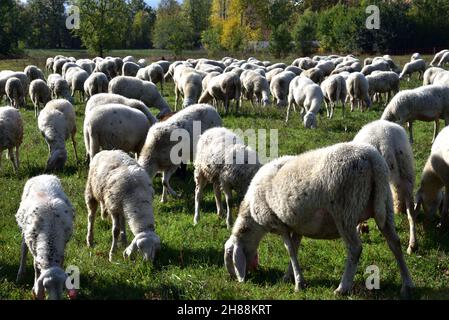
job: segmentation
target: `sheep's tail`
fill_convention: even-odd
[[[389,182],[389,173],[387,165],[385,161],[380,154],[376,150],[377,156],[371,159],[372,166],[373,188],[373,200],[374,218],[378,227],[382,230],[385,225],[387,220],[392,222],[394,218],[393,215],[393,201],[390,187]]]

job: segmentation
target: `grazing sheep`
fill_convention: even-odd
[[[365,144],[343,143],[326,148],[308,152],[296,157],[286,157],[275,160],[262,167],[254,177],[241,205],[238,217],[234,225],[231,236],[226,243],[224,256],[225,266],[232,277],[236,277],[240,283],[245,280],[247,269],[257,257],[257,248],[264,235],[269,232],[281,235],[290,257],[290,265],[286,275],[287,280],[291,277],[293,271],[296,292],[306,285],[297,257],[298,247],[303,236],[315,239],[334,239],[342,237],[347,249],[347,256],[345,270],[339,287],[335,290],[335,294],[346,294],[350,292],[362,249],[361,241],[356,227],[359,223],[373,217],[397,260],[402,280],[402,295],[409,297],[414,286],[402,253],[399,238],[395,230],[392,201],[388,183],[388,168],[383,158],[375,148]]]
[[[273,102],[276,102],[277,107],[286,107],[288,103],[289,87],[291,81],[296,77],[295,73],[288,71],[283,71],[273,77],[270,83],[270,90],[273,97]]]
[[[200,104],[212,102],[210,101],[214,100],[218,105],[218,101],[223,101],[223,105],[226,113],[227,114],[229,110],[229,105],[231,100],[234,100],[236,105],[236,112],[238,112],[241,94],[242,87],[240,79],[238,75],[233,72],[221,74],[210,79],[208,83],[208,86],[204,92],[203,92],[198,101]]]
[[[434,66],[435,63],[440,62],[441,58],[443,57],[445,53],[449,52],[449,50],[446,49],[441,51],[436,54],[435,55],[433,59],[430,64],[430,66]]]
[[[0,72],[0,102],[3,98],[3,97],[6,93],[6,82],[11,78],[16,78],[20,80],[24,94],[28,91],[29,87],[29,83],[28,78],[25,73],[21,72],[15,72],[7,70],[5,71]]]
[[[42,79],[38,79],[31,82],[29,90],[29,94],[34,106],[35,110],[35,116],[37,119],[38,113],[39,115],[40,104],[46,105],[52,98],[52,94],[51,90],[45,81],[41,80]]]
[[[311,58],[307,57],[302,57],[304,58],[299,58],[295,60],[292,64],[292,66],[295,66],[300,68],[303,70],[307,70],[315,67],[318,63],[317,61],[313,61]]]
[[[155,84],[160,83],[161,88],[161,92],[163,95],[164,74],[162,67],[158,64],[154,63],[149,66],[141,69],[137,71],[136,77],[141,80],[146,81],[150,81],[154,83]]]
[[[84,83],[84,91],[87,99],[93,96],[94,95],[101,93],[106,93],[108,92],[108,88],[109,82],[106,75],[104,73],[98,72],[94,72],[88,77]]]
[[[57,177],[49,175],[41,175],[28,180],[24,188],[20,205],[15,217],[21,231],[22,239],[19,270],[17,276],[17,282],[22,281],[25,275],[26,257],[29,249],[33,257],[35,274],[33,293],[37,299],[45,299],[46,293],[50,300],[61,299],[68,275],[64,271],[64,262],[65,248],[73,233],[73,223],[75,211],[64,191],[60,181]]]
[[[438,74],[443,71],[445,71],[444,69],[437,67],[431,67],[426,70],[423,76],[423,86],[434,84],[434,80],[437,74]]]
[[[439,119],[445,119],[445,125],[449,125],[449,87],[433,85],[429,85],[411,90],[404,90],[396,94],[385,109],[381,119],[395,122],[402,125],[408,123],[411,144],[413,141],[413,123],[415,120],[428,121],[435,121],[433,141],[435,140],[439,130]]]
[[[24,73],[26,74],[28,78],[28,82],[30,83],[34,80],[38,79],[45,80],[45,78],[44,74],[41,69],[33,65],[29,65],[24,69]]]
[[[152,179],[159,172],[163,172],[163,191],[161,201],[166,203],[167,191],[174,196],[178,196],[176,192],[171,188],[169,181],[171,176],[176,170],[181,162],[186,163],[195,159],[196,146],[199,135],[209,128],[222,126],[222,121],[218,113],[212,106],[205,104],[196,104],[182,110],[175,114],[167,120],[153,125],[148,132],[147,138],[143,147],[138,161],[140,165],[146,169]],[[178,148],[182,147],[181,159],[177,159],[177,156],[171,154],[174,147]],[[174,141],[172,135],[179,137],[182,134],[181,142]]]
[[[268,107],[271,103],[270,98],[270,93],[269,84],[266,78],[258,73],[250,70],[244,71],[240,77],[242,85],[242,97],[244,96],[250,101],[252,106],[254,107],[254,96],[256,99],[256,103],[264,107]]]
[[[276,68],[266,73],[266,77],[269,84],[271,84],[273,77],[283,72],[284,70],[280,68]],[[295,75],[296,77],[296,73],[290,70],[285,70],[288,71],[293,72]],[[295,68],[297,68],[296,66]]]
[[[110,150],[119,149],[128,152],[133,152],[138,156],[145,142],[150,124],[146,116],[140,111],[122,104],[111,103],[110,104],[100,105],[89,111],[86,115],[83,128],[85,145],[87,154],[90,160],[101,150]]]
[[[128,62],[132,62],[136,63],[136,59],[132,56],[127,56],[121,60],[125,63]]]
[[[399,76],[395,72],[391,71],[376,71],[365,77],[368,81],[369,95],[372,101],[373,101],[375,94],[380,96],[384,93],[386,93],[386,105],[394,95],[399,92],[400,82]]]
[[[411,57],[411,61],[415,61],[416,60],[421,59],[421,55],[418,53],[414,53]]]
[[[0,170],[1,168],[1,162],[3,155],[3,150],[8,150],[8,156],[12,163],[14,172],[17,173],[20,164],[19,153],[19,148],[22,143],[23,139],[23,123],[22,118],[19,111],[12,107],[7,106],[5,107],[0,107]]]
[[[362,68],[361,73],[365,76],[369,75],[370,74],[375,71],[390,71],[391,69],[388,62],[384,60],[380,60],[378,61],[373,61],[373,63]]]
[[[438,64],[438,67],[444,67],[448,62],[449,64],[449,52],[445,52]]]
[[[71,138],[75,154],[76,161],[78,162],[78,158],[76,144],[75,135],[77,130],[76,125],[76,119],[74,107],[71,103],[64,99],[50,101],[40,113],[38,119],[38,128],[48,144],[50,155],[45,170],[46,172],[58,170],[62,170],[67,159],[67,152],[65,142],[69,137]]]
[[[441,85],[449,87],[449,71],[443,70],[443,72],[437,72],[433,79],[433,84],[436,85]]]
[[[286,71],[291,71],[291,72],[295,73],[296,76],[298,76],[302,74],[303,70],[301,68],[293,66],[288,66],[288,67],[284,69],[280,69]],[[281,72],[282,72],[282,71],[275,73],[277,74]],[[268,72],[266,76],[267,78],[268,76]],[[272,69],[275,70],[279,70],[277,69]]]
[[[221,191],[225,192],[227,210],[226,217],[226,221],[228,229],[232,227],[231,201],[233,189],[240,194],[245,193],[253,177],[261,166],[256,152],[249,147],[245,146],[244,142],[236,135],[231,131],[225,128],[220,127],[218,128],[212,128],[204,132],[199,138],[197,148],[197,155],[194,163],[195,169],[194,174],[196,187],[195,192],[195,209],[194,224],[196,225],[199,221],[199,207],[204,187],[209,183],[213,183],[218,216],[223,216],[223,210],[221,200]]]
[[[119,94],[125,97],[139,100],[149,107],[154,107],[160,110],[160,113],[156,116],[159,118],[167,113],[171,112],[170,108],[157,89],[156,85],[152,82],[144,81],[136,78],[124,76],[119,76],[112,80],[109,84],[109,93]]]
[[[332,119],[334,112],[334,110],[338,102],[341,101],[342,105],[342,110],[343,118],[345,115],[345,101],[347,96],[346,83],[345,79],[340,75],[332,75],[325,79],[321,84],[321,89],[324,96],[324,100],[327,112],[327,116]]]
[[[409,82],[412,75],[417,72],[419,73],[419,77],[418,78],[419,80],[423,80],[423,75],[426,70],[426,64],[424,60],[420,59],[407,63],[406,63],[400,75],[399,76],[400,79],[402,79],[407,75]]]
[[[124,76],[128,76],[135,77],[140,69],[141,69],[141,66],[139,64],[132,62],[126,62],[123,64],[122,71],[122,75]]]
[[[206,91],[209,84],[209,82],[212,78],[217,76],[221,74],[222,73],[215,72],[211,72],[213,73],[208,73],[202,80],[202,90],[203,92]]]
[[[267,73],[268,72],[274,69],[279,68],[283,69],[283,70],[287,68],[288,66],[284,63],[276,63],[272,65],[270,65],[270,66],[266,68]]]
[[[109,254],[109,260],[112,261],[113,255],[116,250],[119,234],[123,244],[127,246],[126,227],[127,221],[134,237],[130,245],[123,252],[123,258],[132,258],[136,251],[140,251],[145,260],[153,261],[156,254],[160,249],[161,245],[160,238],[155,232],[155,224],[152,204],[154,193],[151,180],[145,170],[138,165],[136,161],[122,151],[117,150],[113,151],[102,151],[94,157],[90,166],[85,193],[85,200],[88,211],[88,222],[87,243],[89,247],[93,246],[94,235],[93,231],[96,211],[100,203],[101,213],[103,218],[109,214],[112,219],[112,244]]]
[[[49,57],[48,59],[47,57],[46,64],[46,71],[49,73],[53,72],[53,70],[54,58]]]
[[[53,73],[56,73],[62,75],[62,69],[65,63],[69,62],[69,60],[64,58],[62,58],[54,61],[53,66]]]
[[[195,69],[188,67],[181,67],[177,69],[176,68],[174,77],[175,85],[175,112],[177,108],[181,95],[184,99],[182,107],[184,108],[197,103],[201,95],[202,91],[202,82],[203,80],[201,76]]]
[[[101,72],[105,74],[108,78],[109,81],[114,78],[116,77],[118,72],[116,64],[112,59],[104,59],[96,65],[94,72]]]
[[[142,58],[143,59],[139,59],[137,62],[138,65],[142,68],[144,68],[148,66],[148,63],[146,59]]]
[[[302,73],[301,74],[302,77],[306,77],[310,79],[317,84],[319,84],[324,80],[325,76],[325,74],[322,69],[318,68],[319,67],[316,67],[306,70]]]
[[[164,60],[160,60],[156,62],[154,62],[160,65],[164,71],[164,74],[167,73],[169,68],[171,64],[169,61]]]
[[[445,230],[449,225],[448,207],[449,203],[449,170],[448,144],[449,138],[449,128],[445,127],[439,134],[435,140],[429,157],[424,167],[419,188],[416,195],[416,201],[415,212],[419,212],[421,205],[428,220],[433,220],[435,217],[438,210],[440,210],[441,218],[441,225]],[[445,189],[444,196],[442,190],[443,186]]]
[[[21,82],[18,78],[14,77],[11,77],[6,81],[5,90],[7,96],[12,106],[18,109],[18,108],[26,106],[25,105],[25,94],[24,89]]]
[[[66,76],[67,76],[68,71],[73,68],[77,68],[82,69],[78,64],[71,62],[67,62],[63,65],[62,70],[62,77],[67,80]]]
[[[417,250],[416,230],[415,226],[416,222],[416,215],[414,209],[414,203],[413,194],[415,179],[414,158],[412,149],[408,139],[406,131],[399,125],[383,120],[378,120],[365,125],[354,138],[353,142],[358,143],[367,143],[373,146],[378,150],[385,160],[389,169],[389,179],[395,205],[395,210],[397,213],[406,211],[409,222],[410,234],[409,245],[407,251],[410,254]]]
[[[334,70],[336,66],[335,65],[332,61],[320,61],[316,66],[316,68],[320,69],[323,73],[325,78],[326,77],[329,76]]]
[[[68,84],[71,89],[71,95],[74,99],[75,97],[75,92],[78,91],[80,96],[80,101],[85,101],[85,97],[84,84],[89,77],[89,74],[84,70],[80,68],[70,68],[66,74],[66,79]]]
[[[347,92],[349,96],[351,105],[351,111],[354,111],[356,102],[360,110],[364,111],[364,106],[370,109],[372,102],[369,96],[369,86],[368,81],[363,74],[364,73],[356,72],[355,73],[351,73],[348,77],[346,81]]]
[[[65,99],[71,103],[73,104],[74,103],[74,99],[71,94],[71,91],[69,85],[66,80],[65,81],[62,77],[60,78],[55,80],[54,84],[53,95],[54,93],[54,98],[61,98]]]

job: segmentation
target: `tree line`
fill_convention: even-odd
[[[204,47],[211,54],[226,52],[235,53],[253,49],[261,44],[278,57],[286,56],[293,51],[298,54],[307,55],[319,50],[346,53],[407,51],[417,49],[449,47],[449,1],[445,0],[283,0],[185,0],[179,3],[175,0],[162,0],[157,8],[150,7],[142,0],[29,0],[24,3],[18,0],[1,0],[0,5],[0,55],[14,54],[24,48],[85,48],[94,53],[102,55],[111,48],[135,49],[158,48],[171,50],[178,55],[184,50]],[[371,4],[380,8],[380,29],[366,29],[365,22],[369,15],[365,10]],[[70,5],[76,5],[80,11],[80,29],[66,29],[66,19],[71,14]]]

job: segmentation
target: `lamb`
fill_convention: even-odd
[[[5,89],[6,94],[12,106],[18,109],[18,108],[26,106],[25,105],[25,94],[24,89],[21,82],[18,78],[14,77],[10,77],[6,82]]]
[[[63,269],[64,263],[65,248],[73,233],[73,223],[75,211],[64,191],[60,181],[57,177],[49,175],[41,175],[28,180],[24,188],[20,206],[15,216],[22,235],[20,262],[17,278],[18,282],[23,280],[25,275],[26,259],[28,251],[33,255],[35,275],[33,293],[37,299],[45,299],[46,293],[50,300],[61,299],[66,282],[67,276]]]
[[[416,238],[416,214],[414,210],[414,203],[413,194],[415,179],[414,158],[412,149],[405,130],[399,125],[383,120],[378,120],[365,125],[354,138],[353,142],[358,143],[367,143],[375,147],[383,157],[388,165],[389,171],[389,179],[395,205],[395,210],[397,213],[406,211],[409,222],[410,232],[409,246],[407,250],[408,254],[416,251],[418,246]]]
[[[100,105],[89,111],[86,115],[83,128],[85,145],[88,158],[90,161],[101,150],[110,150],[119,149],[128,152],[133,152],[138,156],[144,144],[150,125],[146,116],[140,111],[125,105],[110,103],[111,104]]]
[[[175,97],[176,95],[175,104],[175,110],[176,112],[179,101],[180,96],[184,96],[183,107],[184,108],[197,103],[201,95],[202,89],[202,77],[195,69],[188,67],[184,68],[180,68],[180,72],[181,73],[177,74],[178,69],[175,70],[175,74],[174,78],[175,82]]]
[[[86,115],[98,106],[102,105],[111,104],[119,104],[127,106],[138,110],[142,112],[147,118],[151,125],[156,124],[157,120],[152,114],[146,105],[139,100],[133,99],[129,99],[120,95],[107,93],[102,93],[94,96],[90,98],[86,105],[85,111],[85,115]]]
[[[440,209],[441,228],[446,229],[449,225],[448,206],[449,192],[448,167],[449,163],[448,156],[448,148],[449,128],[445,127],[438,135],[432,147],[430,155],[424,167],[419,188],[416,195],[416,201],[415,212],[419,211],[421,206],[428,220],[433,220],[438,210]],[[443,186],[445,189],[444,196],[442,190]]]
[[[384,111],[381,119],[397,123],[402,125],[408,123],[411,144],[413,141],[413,123],[415,120],[428,121],[435,121],[433,142],[434,141],[439,130],[439,119],[441,118],[445,120],[445,124],[449,126],[449,87],[434,85],[430,85],[410,90],[404,90],[398,93],[390,102]]]
[[[205,104],[196,104],[182,110],[175,114],[167,120],[153,125],[148,132],[146,140],[139,157],[138,163],[146,169],[152,180],[157,172],[163,172],[163,190],[161,202],[166,202],[167,195],[167,191],[174,196],[178,196],[176,192],[171,188],[169,181],[171,176],[176,170],[181,162],[186,163],[193,160],[195,157],[196,147],[199,135],[210,128],[222,126],[222,121],[218,113],[212,106]],[[181,160],[175,154],[171,154],[173,148],[178,148],[182,148]],[[174,141],[172,135],[179,137],[182,133],[182,142]]]
[[[132,62],[126,62],[123,64],[122,71],[122,75],[124,76],[128,76],[135,77],[140,69],[141,69],[141,66],[139,64]]]
[[[0,170],[1,168],[1,162],[3,155],[3,150],[8,150],[8,155],[13,165],[13,169],[16,174],[20,166],[19,153],[19,149],[23,141],[23,123],[21,115],[19,111],[12,107],[7,106],[5,107],[0,107]]]
[[[368,81],[363,74],[364,73],[357,72],[351,73],[346,81],[346,85],[351,104],[351,111],[354,111],[356,102],[358,103],[359,109],[364,110],[364,105],[367,109],[371,107],[372,102],[369,96],[369,86]]]
[[[445,64],[449,63],[449,52],[445,52],[438,64],[438,67],[444,67],[445,65]]]
[[[408,63],[406,63],[400,75],[399,76],[400,79],[402,79],[407,75],[409,82],[412,75],[417,72],[419,73],[419,77],[418,78],[419,80],[423,80],[423,75],[426,70],[426,64],[424,60],[423,59],[419,59]]]
[[[449,52],[449,50],[446,49],[441,51],[436,54],[435,55],[433,59],[430,64],[430,66],[434,66],[435,64],[435,63],[439,62],[444,55],[445,53]]]
[[[119,76],[111,80],[109,84],[109,93],[119,94],[125,97],[139,100],[149,107],[154,107],[160,110],[160,112],[157,116],[158,118],[172,111],[157,89],[156,85],[150,82],[141,80],[136,78],[124,76]]]
[[[320,110],[324,97],[322,92],[320,86],[314,83],[309,79],[301,76],[294,79],[290,84],[289,94],[288,99],[289,104],[287,110],[286,123],[289,119],[290,109],[293,105],[294,111],[296,106],[301,106],[305,111],[304,120],[304,127],[310,129],[314,129],[317,127],[317,123],[316,116]],[[304,114],[304,112],[300,113]]]
[[[395,230],[392,201],[388,183],[388,167],[383,158],[375,148],[365,144],[344,143],[305,153],[295,157],[285,157],[272,161],[261,168],[252,180],[241,206],[230,237],[225,244],[224,262],[228,272],[240,282],[245,280],[247,269],[257,257],[257,248],[264,235],[269,232],[281,235],[290,257],[290,265],[286,275],[287,280],[291,277],[293,271],[296,292],[305,286],[305,280],[297,259],[297,253],[301,238],[304,236],[315,239],[334,239],[342,237],[348,251],[344,274],[339,287],[335,290],[335,294],[346,294],[350,292],[362,249],[360,238],[357,231],[357,224],[372,217],[385,238],[398,263],[402,280],[401,292],[405,297],[409,297],[414,286],[402,253],[399,238]]]
[[[108,213],[112,219],[112,244],[109,254],[109,261],[113,261],[113,255],[117,248],[117,242],[120,234],[122,244],[127,245],[126,226],[126,220],[134,236],[131,243],[123,252],[123,258],[133,258],[136,252],[140,251],[144,260],[153,262],[156,254],[161,249],[161,242],[159,237],[155,232],[155,224],[152,204],[154,193],[151,180],[145,170],[138,165],[136,161],[123,151],[116,150],[112,151],[102,151],[94,157],[90,166],[85,192],[85,202],[88,209],[88,222],[87,243],[89,247],[93,247],[94,235],[93,231],[96,212],[100,203],[101,214],[104,218]]]
[[[370,74],[375,71],[390,71],[391,69],[388,62],[384,60],[380,60],[375,62],[374,62],[371,64],[364,67],[363,68],[361,71],[361,73],[365,76],[369,75]]]
[[[270,92],[269,85],[267,79],[256,72],[248,70],[244,72],[240,77],[242,85],[242,96],[245,96],[251,103],[254,108],[254,97],[256,97],[257,104],[262,106],[267,107],[271,104],[269,94],[270,96]]]
[[[76,160],[78,163],[78,158],[75,138],[76,130],[76,119],[74,107],[71,103],[64,99],[60,99],[49,101],[38,117],[38,128],[48,144],[50,155],[45,170],[46,172],[58,170],[62,170],[67,159],[67,151],[65,146],[65,142],[69,137],[71,138],[75,154]]]
[[[154,83],[155,84],[160,83],[161,88],[161,92],[163,95],[164,74],[164,72],[162,68],[159,64],[154,63],[149,66],[141,69],[137,72],[136,77],[142,80],[146,81],[150,81]]]
[[[346,81],[342,76],[337,74],[338,75],[331,75],[321,83],[321,89],[324,96],[324,100],[327,112],[327,116],[332,119],[334,112],[334,110],[338,102],[341,101],[342,105],[342,109],[343,117],[345,116],[345,102],[347,94],[346,85]]]
[[[444,69],[437,67],[431,67],[426,70],[423,76],[423,86],[434,84],[434,80],[437,74],[443,71],[445,71]]]
[[[102,93],[106,93],[108,92],[108,88],[109,82],[106,75],[104,73],[98,72],[94,72],[88,77],[84,83],[84,91],[87,98],[89,98],[96,94]]]
[[[48,85],[47,86],[46,82],[40,79],[39,79],[32,81],[30,85],[29,94],[34,106],[35,110],[35,116],[37,119],[39,112],[40,104],[46,105],[51,99],[52,92]]]
[[[290,82],[296,77],[295,73],[288,71],[283,71],[273,77],[270,83],[270,90],[273,97],[273,103],[275,100],[278,107],[286,107],[288,102],[289,88]]]
[[[33,65],[29,65],[24,69],[24,73],[27,75],[29,83],[30,83],[34,80],[38,79],[45,80],[45,78],[44,74],[41,69]]]
[[[219,101],[223,101],[223,105],[226,113],[227,114],[229,110],[229,105],[231,100],[235,100],[236,108],[236,112],[238,112],[239,105],[241,94],[241,82],[239,76],[233,72],[225,73],[212,78],[209,80],[207,89],[203,92],[198,101],[201,104],[208,103],[213,100],[217,102]]]
[[[399,92],[400,82],[399,76],[395,72],[391,71],[376,71],[365,77],[367,78],[368,84],[369,90],[368,90],[371,100],[373,100],[375,95],[377,94],[381,96],[384,93],[386,93],[386,103],[388,103],[393,95]]]
[[[317,84],[319,84],[324,80],[325,76],[325,74],[322,69],[318,68],[319,67],[316,67],[306,70],[302,73],[301,72],[301,76],[309,78],[314,82]]]
[[[84,101],[85,99],[84,84],[89,77],[89,74],[84,70],[80,68],[70,68],[67,73],[66,76],[67,83],[68,83],[71,89],[71,96],[75,98],[75,92],[78,91],[80,95],[80,101]]]

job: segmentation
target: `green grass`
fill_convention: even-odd
[[[288,256],[280,238],[269,234],[262,242],[259,249],[260,269],[249,276],[244,284],[231,280],[223,265],[223,246],[229,235],[224,219],[219,219],[215,213],[215,206],[211,187],[207,190],[202,206],[202,216],[199,226],[193,227],[194,185],[191,166],[185,182],[174,176],[172,184],[175,189],[182,192],[183,196],[179,199],[170,198],[167,204],[160,204],[161,184],[159,176],[153,181],[156,193],[154,205],[157,232],[162,240],[162,248],[153,265],[138,258],[135,262],[121,260],[121,247],[112,264],[108,260],[108,252],[111,242],[111,222],[97,219],[95,227],[95,246],[92,250],[86,246],[86,209],[83,196],[88,167],[76,164],[72,148],[68,145],[69,158],[65,171],[58,173],[66,192],[76,209],[75,232],[66,249],[66,265],[77,265],[81,272],[81,282],[80,299],[335,299],[333,291],[338,285],[343,270],[346,253],[342,240],[331,241],[303,240],[298,256],[309,286],[305,290],[295,294],[293,284],[282,282],[282,276],[288,265]],[[24,282],[17,284],[15,278],[19,263],[20,235],[14,216],[18,208],[23,187],[28,178],[43,173],[48,154],[46,143],[38,131],[31,104],[28,100],[28,108],[21,111],[25,124],[25,136],[21,151],[22,164],[18,176],[14,175],[10,162],[3,159],[3,167],[0,173],[0,299],[30,299],[34,273],[30,257],[27,264],[27,275]],[[244,129],[279,129],[279,155],[296,154],[312,149],[351,140],[363,125],[380,117],[383,109],[378,105],[367,113],[353,112],[343,119],[339,108],[331,122],[323,116],[318,117],[318,130],[305,130],[298,116],[294,116],[287,126],[284,122],[285,111],[270,109],[256,115],[245,102],[242,113],[223,117],[226,127]],[[364,247],[352,295],[343,299],[398,299],[401,283],[398,269],[393,257],[380,233],[371,221],[371,233],[362,237]],[[419,251],[406,259],[416,286],[415,299],[449,299],[449,237],[432,230],[423,230],[421,215],[418,229]],[[430,151],[433,128],[433,124],[420,122],[415,125],[415,143],[413,147],[416,159],[417,180],[419,184],[422,169]],[[365,268],[374,264],[380,267],[381,289],[373,292],[365,289]],[[36,60],[43,61],[43,57],[34,56],[28,59],[0,61],[0,69],[10,69],[19,70]],[[77,114],[79,155],[84,154],[82,130],[85,103],[76,103]],[[396,221],[404,252],[408,242],[408,222],[405,215],[397,215]],[[173,84],[169,83],[166,91],[170,105],[174,105]],[[419,86],[419,82],[414,80],[409,83],[402,83],[402,89]],[[402,65],[409,57],[396,57]],[[234,218],[237,211],[237,202],[233,207]]]

